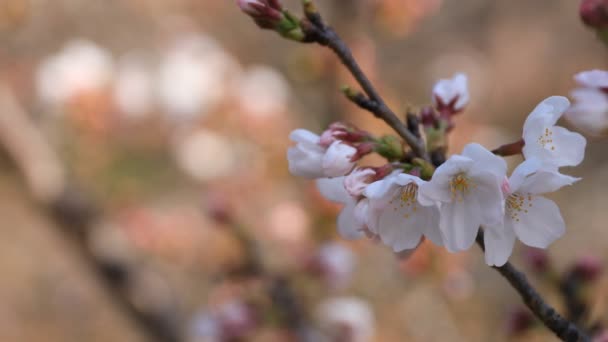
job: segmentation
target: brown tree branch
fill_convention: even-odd
[[[350,72],[366,94],[368,98],[365,103],[371,104],[367,106],[360,105],[365,102],[354,102],[384,121],[399,134],[412,149],[417,156],[428,161],[429,158],[425,150],[424,142],[409,131],[404,123],[388,106],[360,67],[353,55],[350,49],[335,31],[324,23],[321,16],[312,6],[311,2],[305,2],[305,8],[307,19],[302,22],[302,28],[306,36],[306,40],[310,42],[315,42],[323,46],[330,48],[335,53]]]

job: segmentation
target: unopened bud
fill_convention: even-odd
[[[534,318],[528,309],[524,308],[518,308],[509,313],[505,325],[505,329],[508,335],[512,336],[520,334],[524,332],[533,326],[534,322]]]
[[[435,112],[433,108],[429,106],[422,108],[420,112],[421,121],[422,125],[426,128],[436,127],[438,123],[437,117]]]
[[[602,271],[602,264],[600,259],[594,256],[588,255],[579,259],[576,263],[573,270],[574,274],[578,276],[579,278],[589,282],[593,281],[598,278]]]
[[[524,255],[524,259],[527,264],[529,268],[536,272],[541,273],[548,271],[550,262],[549,257],[546,251],[542,249],[538,248],[534,248],[530,247],[525,250]]]
[[[288,11],[284,9],[279,0],[237,0],[237,4],[242,11],[251,17],[260,28],[274,30],[284,37],[292,40],[301,41],[305,38],[300,26],[299,19],[290,14]]]
[[[400,139],[394,136],[390,135],[386,135],[378,139],[375,147],[375,151],[382,156],[389,160],[399,160],[404,157],[404,152],[402,143]]]
[[[582,21],[588,26],[592,28],[599,29],[608,29],[608,0],[583,0],[580,6],[579,11]]]
[[[332,144],[334,141],[339,140],[352,143],[356,143],[365,141],[371,139],[371,135],[367,132],[359,129],[353,125],[341,122],[335,122],[330,125],[321,135],[319,145],[326,147]]]

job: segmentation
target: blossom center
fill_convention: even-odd
[[[506,208],[507,214],[513,221],[519,222],[522,214],[527,214],[529,210],[534,205],[532,204],[533,196],[529,193],[525,194],[517,193],[513,193],[507,197],[506,202]]]
[[[401,188],[390,202],[393,206],[393,210],[404,210],[405,212],[403,215],[406,219],[410,217],[412,213],[416,212],[418,208],[417,203],[417,198],[418,186],[414,183],[409,183]]]
[[[537,139],[537,141],[543,148],[552,150],[553,151],[555,150],[555,146],[553,143],[553,133],[551,129],[549,128],[545,128],[545,130],[543,134]]]
[[[463,201],[465,195],[469,193],[470,191],[475,185],[469,177],[464,173],[459,173],[450,179],[449,184],[452,200]]]

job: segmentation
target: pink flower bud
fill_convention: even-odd
[[[608,0],[583,0],[580,6],[579,11],[582,21],[588,26],[597,29],[601,29],[608,28]]]
[[[352,125],[340,122],[335,122],[330,125],[327,130],[324,131],[321,136],[320,143],[321,146],[327,147],[337,140],[355,143],[364,141],[369,137],[369,133],[363,131]]]
[[[421,109],[420,113],[421,121],[422,125],[426,128],[430,128],[436,126],[438,122],[435,111],[432,107],[428,106]]]
[[[602,265],[601,260],[594,256],[586,255],[578,260],[574,267],[574,273],[583,279],[587,281],[594,281],[601,274],[602,270]]]
[[[533,271],[541,273],[547,271],[549,267],[549,258],[547,253],[545,250],[538,248],[527,248],[524,253],[524,259],[528,265]]]
[[[527,308],[518,308],[509,313],[507,320],[505,324],[505,329],[508,335],[512,336],[520,334],[524,332],[533,326],[534,322],[534,318],[530,312]]]
[[[278,0],[237,0],[237,4],[241,10],[253,18],[258,26],[265,29],[276,29],[283,19],[283,8]]]

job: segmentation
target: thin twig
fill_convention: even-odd
[[[353,55],[350,49],[335,31],[324,23],[319,13],[308,7],[306,11],[308,21],[303,22],[302,26],[308,40],[330,48],[347,68],[368,97],[365,101],[354,102],[384,121],[400,135],[412,149],[418,157],[429,160],[428,155],[426,154],[424,142],[409,131],[404,123],[387,105],[360,67]],[[361,104],[370,104],[365,106]]]
[[[515,289],[520,295],[526,305],[543,324],[564,341],[572,342],[585,341],[591,341],[577,326],[560,315],[557,311],[544,301],[541,296],[528,281],[525,275],[514,267],[511,263],[507,262],[506,264],[500,267],[492,267],[500,273]],[[484,236],[484,232],[480,229],[476,238],[477,243],[481,249],[485,251]]]

